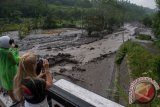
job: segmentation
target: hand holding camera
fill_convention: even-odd
[[[36,71],[39,78],[44,78],[45,79],[46,78],[46,74],[49,73],[50,73],[49,70],[49,63],[47,59],[39,58],[38,58],[37,62],[37,66]]]
[[[43,59],[43,67],[45,72],[48,72],[49,70],[49,63],[47,59]]]

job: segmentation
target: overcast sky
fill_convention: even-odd
[[[153,9],[156,8],[155,0],[128,0],[132,3],[134,3],[141,6],[142,5],[144,7],[148,7]]]

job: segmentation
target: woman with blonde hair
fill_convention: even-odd
[[[37,56],[31,53],[27,53],[22,56],[20,61],[19,64],[19,68],[14,80],[14,90],[15,98],[19,101],[25,100],[25,107],[48,107],[48,105],[46,95],[46,90],[50,88],[52,85],[52,78],[51,74],[49,70],[49,64],[47,60],[45,58],[43,61],[43,66],[44,70],[43,74],[42,72],[38,75],[36,74],[37,60]],[[45,76],[45,79],[42,79],[43,76]]]

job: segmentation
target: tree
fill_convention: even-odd
[[[143,24],[147,27],[151,27],[152,25],[152,20],[149,16],[147,17],[146,17],[142,20]]]
[[[85,28],[87,29],[89,36],[94,31],[101,31],[107,29],[108,31],[108,32],[112,33],[114,29],[115,26],[119,26],[122,21],[122,17],[121,19],[122,13],[122,9],[121,9],[119,4],[117,2],[119,1],[115,0],[96,0],[92,1],[94,7],[89,11],[88,10],[87,14],[84,19],[85,24]]]
[[[0,22],[0,25],[4,24],[9,25],[13,24],[16,25],[23,23],[24,19],[30,19],[34,25],[33,29],[34,28],[50,28],[72,26],[78,25],[83,18],[83,22],[87,22],[86,23],[84,27],[87,29],[90,29],[89,32],[96,31],[100,31],[106,29],[111,32],[118,26],[118,27],[123,25],[124,20],[127,21],[142,20],[147,14],[152,12],[150,9],[144,8],[128,2],[124,0],[0,0],[0,19],[3,23]],[[93,10],[93,12],[91,11],[89,10]],[[156,1],[159,2],[158,0]]]
[[[160,12],[157,12],[157,13],[154,18],[153,21],[153,26],[152,24],[153,30],[153,31],[155,35],[159,40],[160,38]]]
[[[51,12],[53,11],[48,11],[47,15],[44,17],[44,23],[43,28],[46,29],[56,28],[57,26],[55,18],[53,13]]]
[[[154,17],[153,22],[153,31],[155,35],[159,40],[160,38],[160,11],[158,10]],[[160,9],[160,1],[158,0],[156,0],[157,6],[159,9]]]
[[[89,1],[91,0],[77,0],[76,5],[77,6],[85,8],[91,8],[92,6],[91,2]]]
[[[88,31],[88,35],[91,36],[91,33],[94,31],[101,31],[103,28],[103,19],[104,21],[103,17],[97,14],[96,15],[92,15],[86,16],[84,18],[84,23],[83,21],[86,30]]]
[[[22,39],[26,37],[30,32],[33,28],[33,24],[31,20],[24,20],[24,21],[21,25],[20,23],[18,31],[19,33],[19,38]]]

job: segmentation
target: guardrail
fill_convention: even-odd
[[[81,87],[65,80],[62,79],[56,82],[55,82],[52,88],[48,90],[48,94],[52,99],[52,107],[125,107],[121,105],[107,99],[96,94]]]

